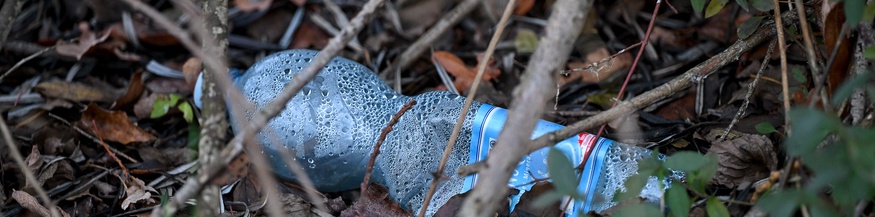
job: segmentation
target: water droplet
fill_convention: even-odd
[[[316,166],[315,164],[311,164],[310,163],[309,168],[313,169],[317,167]]]
[[[310,158],[308,158],[307,161],[308,163],[313,164],[314,163],[314,159]]]

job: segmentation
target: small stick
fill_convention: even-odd
[[[747,93],[746,94],[743,103],[732,120],[728,127],[724,130],[723,134],[719,137],[718,141],[723,141],[730,132],[732,127],[736,124],[743,115],[750,102],[750,98],[752,95],[763,73],[763,71],[767,66],[775,47],[775,40],[770,44],[767,52],[753,81],[749,84]]]
[[[119,158],[112,152],[108,146],[104,141],[98,128],[97,129],[97,124],[95,120],[92,120],[92,127],[96,136],[97,136],[101,144],[104,148],[107,153],[117,162],[122,169],[125,177],[128,177],[130,174],[126,167],[123,164]]]
[[[376,158],[380,153],[380,149],[388,133],[390,133],[393,129],[393,125],[395,125],[400,117],[410,109],[413,105],[417,104],[416,100],[410,100],[394,115],[387,125],[382,131],[380,135],[372,153],[370,156],[370,160],[367,166],[366,171],[363,182],[361,184],[361,195],[365,195],[370,179],[375,162]],[[363,196],[362,198],[367,198]]]

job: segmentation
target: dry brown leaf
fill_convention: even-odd
[[[711,182],[733,188],[744,182],[754,182],[758,180],[769,176],[770,172],[776,170],[778,162],[776,153],[772,141],[763,135],[749,134],[741,133],[733,138],[723,141],[714,142],[707,154],[717,156],[718,164],[717,173]]]
[[[271,4],[273,0],[234,0],[236,6],[242,11],[247,12],[257,10],[264,10],[268,8]]]
[[[573,61],[567,64],[569,69],[584,69],[589,67],[590,69],[579,72],[572,72],[569,76],[563,77],[560,82],[560,85],[580,79],[584,82],[594,83],[599,82],[609,77],[616,72],[627,68],[631,65],[632,57],[627,53],[621,54],[613,59],[606,61],[612,54],[604,47],[600,47],[588,53],[587,53],[585,62]],[[598,62],[598,64],[594,64],[592,63]]]
[[[69,82],[59,80],[53,81],[39,83],[39,84],[33,88],[45,97],[50,98],[58,98],[78,102],[111,102],[116,99],[114,91],[104,90],[91,86],[76,82]]]
[[[134,114],[137,118],[139,120],[150,118],[151,110],[152,112],[154,102],[157,98],[162,97],[166,97],[166,94],[152,93],[147,96],[138,98],[139,99],[134,106],[133,111]]]
[[[250,204],[258,203],[261,199],[262,186],[258,184],[259,180],[255,175],[250,174],[243,179],[237,184],[232,193],[232,198],[236,201],[241,201],[245,203]]]
[[[137,101],[143,94],[145,87],[142,78],[143,71],[139,71],[134,73],[131,78],[129,82],[128,88],[126,92],[123,96],[116,99],[111,108],[114,109],[118,109],[125,108],[131,105]]]
[[[459,92],[465,92],[473,83],[477,72],[477,68],[467,66],[458,56],[446,51],[435,51],[433,54],[433,60],[440,64],[446,71],[454,76],[454,84]],[[500,70],[492,66],[487,66],[486,70],[481,80],[485,82],[497,77],[500,73]]]
[[[400,205],[389,197],[388,191],[386,187],[376,184],[370,184],[365,195],[364,195],[349,208],[341,212],[340,216],[343,217],[368,216],[381,216],[386,217],[399,216],[411,216],[412,214],[401,208]]]
[[[288,216],[312,216],[311,211],[312,205],[300,196],[293,194],[281,194],[282,206],[284,211],[283,215]]]
[[[331,37],[327,36],[320,28],[309,22],[303,22],[297,31],[295,32],[293,41],[289,48],[294,49],[317,48],[321,48],[327,45],[328,41]]]
[[[195,57],[191,57],[183,64],[182,68],[182,72],[186,82],[190,87],[194,88],[196,82],[199,75],[203,69],[203,61],[199,58]]]
[[[32,146],[32,150],[25,160],[25,161],[27,165],[27,169],[33,173],[34,174],[38,174],[44,163],[43,158],[37,146]]]
[[[156,138],[130,122],[126,113],[118,111],[109,111],[102,108],[91,102],[82,114],[79,126],[83,129],[105,140],[118,142],[122,144],[128,144],[132,142],[148,142]],[[95,124],[99,132],[94,132]]]
[[[81,32],[78,43],[61,43],[55,47],[56,52],[61,55],[70,56],[79,59],[95,45],[107,39],[109,35],[109,30],[102,32],[99,36],[92,32],[86,22],[81,22],[78,27]]]
[[[124,184],[125,186],[126,198],[122,202],[121,207],[123,210],[127,210],[129,206],[135,203],[142,201],[146,203],[152,203],[156,202],[151,198],[151,192],[157,192],[154,188],[145,185],[143,181],[132,176],[128,176]]]
[[[12,197],[15,201],[19,203],[21,206],[29,211],[34,213],[40,216],[52,216],[50,210],[44,206],[40,204],[36,198],[28,193],[23,191],[19,191],[13,190]],[[58,209],[59,214],[65,217],[69,217],[70,215],[64,211],[60,209]]]
[[[520,16],[524,15],[530,11],[533,7],[535,2],[534,0],[519,0],[516,5],[514,11],[514,15]]]
[[[249,171],[249,162],[248,155],[242,153],[229,163],[228,168],[226,172],[213,179],[213,184],[221,186],[228,185],[250,174]]]
[[[839,38],[841,30],[846,18],[843,3],[839,3],[828,12],[824,21],[825,23],[823,27],[824,42],[826,45],[826,56],[833,56],[832,51],[836,50],[834,61],[830,68],[826,71],[830,73],[827,77],[827,93],[830,94],[848,77],[850,64],[852,57],[852,51],[851,46],[854,44],[847,33],[843,38]],[[835,49],[836,45],[839,45],[837,50]],[[814,95],[818,93],[810,93]]]
[[[175,93],[183,95],[188,95],[192,93],[193,87],[195,85],[188,85],[187,81],[183,79],[162,77],[156,77],[149,80],[145,82],[146,89],[150,90],[151,92],[158,93]]]

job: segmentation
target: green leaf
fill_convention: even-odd
[[[667,190],[666,195],[666,200],[667,204],[670,209],[672,216],[679,217],[684,217],[688,216],[691,204],[692,203],[687,192],[686,188],[676,182],[672,182],[671,187]]]
[[[737,31],[739,38],[743,40],[747,38],[755,32],[758,28],[761,22],[765,17],[766,16],[755,16],[746,20],[738,27]]]
[[[863,14],[863,18],[862,22],[872,22],[875,17],[875,3],[871,4],[868,4],[865,8]]]
[[[172,106],[177,105],[181,97],[177,94],[169,94],[170,102],[169,100],[169,105]]]
[[[636,174],[631,176],[625,181],[624,185],[626,190],[625,191],[619,190],[615,194],[613,201],[618,202],[623,201],[630,198],[636,197],[640,194],[650,177],[649,175],[645,174]]]
[[[562,151],[556,148],[550,148],[547,161],[548,170],[553,184],[557,191],[568,195],[577,196],[577,181],[572,163],[562,152]]]
[[[749,8],[749,2],[748,4],[747,0],[736,0],[736,3],[746,11],[750,11]]]
[[[617,217],[661,217],[662,213],[659,208],[651,204],[647,203],[642,203],[637,201],[627,205],[621,205],[620,209],[619,209],[610,216]]]
[[[846,23],[851,27],[856,27],[860,22],[862,20],[864,11],[866,7],[866,0],[844,0],[844,6],[846,19]]]
[[[166,97],[157,97],[153,102],[153,108],[150,114],[150,118],[155,119],[155,118],[159,118],[163,116],[168,113],[169,110],[173,104],[171,104],[171,100]]]
[[[534,207],[543,208],[548,206],[561,199],[566,195],[562,193],[557,191],[551,191],[549,192],[541,195],[534,201],[533,205]]]
[[[806,82],[807,79],[801,68],[797,67],[793,67],[791,70],[793,75],[794,80],[801,83]]]
[[[868,59],[875,59],[875,46],[871,46],[867,48],[863,51],[863,56]],[[875,5],[874,3],[873,5]]]
[[[724,204],[715,197],[712,197],[707,200],[706,205],[706,211],[709,217],[730,217],[729,211],[728,210]]]
[[[770,216],[775,217],[789,217],[793,215],[798,209],[799,203],[802,196],[802,192],[798,190],[794,189],[789,189],[778,192],[771,192],[764,195],[762,199],[757,202],[756,207],[765,211],[769,213]]]
[[[670,169],[679,171],[684,172],[692,172],[698,170],[707,164],[709,160],[709,158],[697,152],[687,151],[682,151],[669,156],[666,160],[665,165]]]
[[[514,41],[514,44],[517,51],[523,53],[529,53],[534,52],[537,47],[539,40],[537,35],[534,31],[527,29],[520,29],[517,33],[517,35]]]
[[[817,146],[831,131],[835,130],[841,126],[841,122],[836,117],[811,108],[803,107],[801,108],[794,108],[790,110],[789,115],[790,124],[793,131],[790,136],[785,142],[788,154],[792,156],[800,156],[815,152]]]
[[[707,18],[714,16],[722,10],[726,3],[726,2],[721,1],[717,0],[712,0],[706,9],[704,17]]]
[[[696,13],[697,14],[701,13],[704,8],[706,0],[691,0],[691,4],[693,8]]]
[[[771,123],[764,121],[755,125],[755,128],[759,133],[764,134],[768,134],[772,133],[777,132],[777,131],[774,126]]]
[[[186,101],[184,101],[178,105],[177,108],[181,111],[183,112],[183,116],[185,120],[189,123],[192,123],[193,121],[194,112],[192,106]]]
[[[761,11],[765,12],[774,9],[774,2],[771,0],[750,0],[751,6],[752,6],[758,10]]]

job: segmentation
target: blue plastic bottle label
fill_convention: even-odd
[[[600,171],[603,164],[605,153],[613,141],[582,132],[577,136],[560,141],[554,147],[562,151],[571,161],[575,167],[586,161],[578,187],[578,192],[585,197],[581,200],[576,200],[567,207],[566,213],[570,216],[575,216],[579,212],[585,213],[589,211],[599,178]],[[488,152],[492,149],[507,118],[507,110],[485,104],[477,110],[473,125],[471,145],[468,164],[472,164],[486,159]],[[547,180],[549,176],[547,166],[547,154],[550,148],[542,148],[524,157],[517,166],[507,186],[520,190],[520,194],[511,197],[511,207],[517,204],[520,196],[527,191],[538,181]],[[563,128],[565,126],[541,120],[537,124],[531,138],[535,138],[544,134]],[[473,174],[466,177],[463,192],[471,190],[478,179],[478,174]]]

